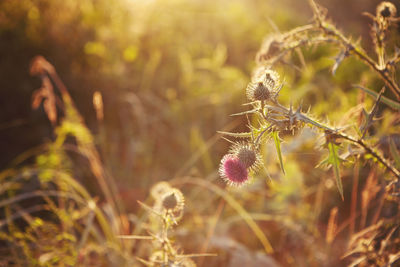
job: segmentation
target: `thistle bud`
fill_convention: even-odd
[[[246,90],[246,93],[249,100],[254,101],[258,101],[269,100],[271,95],[269,89],[261,82],[259,82],[255,85],[251,83],[250,83]]]
[[[227,183],[231,185],[240,186],[248,182],[249,179],[248,172],[245,165],[237,158],[237,156],[230,154],[226,154],[221,161],[220,167],[219,169],[219,173],[222,179],[224,179]]]
[[[275,98],[280,88],[280,82],[279,75],[274,71],[265,67],[261,67],[256,70],[251,83],[247,86],[246,91],[247,96],[249,100],[254,101],[264,101],[269,100]]]
[[[184,202],[184,198],[182,192],[175,188],[172,188],[172,189],[164,194],[162,198],[162,205],[165,210],[174,212],[178,212],[182,210],[183,210]]]
[[[390,2],[384,1],[385,2],[381,2],[377,7],[376,11],[376,15],[377,17],[388,18],[392,18],[396,16],[397,10],[395,6],[395,5]]]
[[[254,148],[252,144],[248,143],[236,143],[231,147],[230,152],[231,154],[236,155],[239,160],[246,168],[252,170],[250,171],[254,171],[258,170],[261,164],[261,157],[257,150],[257,149]]]

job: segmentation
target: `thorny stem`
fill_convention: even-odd
[[[291,45],[283,50],[280,54],[273,59],[268,62],[270,65],[274,65],[274,64],[282,59],[287,53],[296,49],[297,48],[308,45],[322,43],[328,43],[333,42],[340,43],[339,40],[331,38],[320,37],[317,37],[313,38],[305,38],[300,40],[296,43]],[[313,29],[307,29],[307,31],[311,30],[315,30],[315,25]]]
[[[378,64],[372,59],[360,48],[355,45],[338,30],[335,26],[324,21],[323,17],[322,17],[319,9],[314,0],[309,0],[310,5],[314,13],[317,25],[322,31],[328,35],[335,36],[342,44],[342,45],[346,47],[362,61],[371,67],[371,68],[378,73],[398,99],[400,100],[400,88],[396,83],[388,74],[388,70],[385,63]]]
[[[377,54],[378,52],[379,65],[372,59],[360,48],[355,45],[347,38],[333,25],[326,22],[322,16],[320,11],[314,0],[309,0],[310,5],[314,13],[317,26],[325,33],[335,37],[346,47],[362,61],[371,67],[375,71],[378,73],[398,99],[400,99],[400,88],[396,83],[389,75],[387,66],[384,62],[384,45],[378,41]],[[337,136],[347,140],[362,147],[365,151],[371,155],[381,163],[399,179],[400,177],[400,171],[395,168],[391,163],[375,151],[363,141],[362,137],[357,139],[326,126],[317,123],[303,114],[297,113],[300,120],[302,120]],[[392,186],[393,182],[391,182],[388,186]],[[279,106],[283,108],[285,107]]]
[[[359,59],[371,67],[374,71],[378,73],[399,100],[400,100],[400,89],[393,79],[388,75],[388,71],[384,63],[378,64],[373,61],[369,56],[364,53],[362,49],[354,45],[335,28],[329,29],[324,23],[321,27],[327,34],[332,34],[338,38],[342,43],[346,47],[350,48],[349,51],[354,53]]]
[[[330,127],[319,123],[299,111],[297,111],[294,115],[296,119],[303,122],[314,126],[325,131],[326,132],[335,136],[336,137],[344,139],[349,141],[363,148],[365,152],[371,155],[382,164],[399,179],[400,177],[400,171],[395,168],[390,162],[383,157],[376,151],[367,144],[362,139],[358,139],[349,135],[348,135]],[[280,112],[283,114],[289,114],[290,110],[282,105],[276,101],[274,106],[267,106],[267,108]],[[392,184],[390,182],[389,186]]]

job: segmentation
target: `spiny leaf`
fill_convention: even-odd
[[[311,124],[312,125],[320,129],[329,130],[331,129],[328,126],[324,125],[309,117],[305,116],[301,113],[296,113],[296,118],[301,121],[305,123]]]
[[[324,165],[329,165],[329,157],[326,157],[318,163],[315,167],[315,168],[319,168],[323,166]]]
[[[383,87],[379,93],[376,99],[373,107],[371,112],[369,113],[364,126],[362,128],[362,134],[361,139],[363,139],[368,130],[368,129],[372,124],[374,120],[374,116],[375,116],[378,110],[378,105],[381,99],[386,87]]]
[[[339,192],[341,196],[342,200],[344,200],[343,191],[343,187],[340,175],[340,167],[339,169],[340,159],[338,153],[339,146],[331,142],[328,143],[329,155],[329,163],[332,165],[336,180],[336,182]]]
[[[389,145],[390,151],[392,155],[395,162],[395,164],[396,168],[400,168],[400,155],[394,142],[393,139],[390,138],[389,141]]]
[[[381,99],[381,101],[390,107],[397,110],[400,110],[400,103],[396,101],[390,99],[386,97],[382,96]],[[378,97],[378,93],[370,89],[364,87],[360,85],[352,85],[355,87],[362,90],[375,99],[379,98]]]
[[[250,102],[246,103],[240,105],[245,106],[254,105],[252,106],[256,105],[259,105],[258,101],[252,101],[254,102]]]
[[[280,166],[283,173],[285,174],[284,166],[283,163],[281,150],[280,143],[279,133],[276,131],[275,130],[272,134],[272,135],[274,139],[275,145],[279,159],[280,163]]]
[[[218,133],[229,136],[241,138],[248,138],[252,136],[252,133],[250,132],[238,133],[234,133],[221,131],[217,131]]]

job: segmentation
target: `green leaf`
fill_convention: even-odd
[[[340,175],[340,167],[339,169],[340,159],[338,153],[339,146],[331,142],[329,144],[328,142],[329,156],[329,163],[332,165],[336,180],[336,185],[337,183],[338,190],[341,196],[342,200],[344,200],[343,191],[343,187]]]
[[[390,138],[389,141],[389,145],[390,151],[392,155],[395,162],[395,164],[396,168],[400,168],[400,155],[394,142],[393,139]]]
[[[235,133],[220,131],[216,131],[219,133],[223,135],[232,136],[232,137],[245,138],[250,138],[252,135],[252,133],[250,132],[239,133]]]
[[[383,96],[381,97],[381,101],[390,107],[394,109],[400,110],[400,103]],[[352,85],[355,87],[362,90],[375,99],[377,99],[379,94],[376,92],[370,89],[364,87],[360,85]]]
[[[275,145],[279,159],[280,163],[280,166],[283,173],[285,174],[284,166],[283,163],[281,150],[280,143],[279,133],[277,131],[271,132],[274,139]]]
[[[325,165],[329,165],[329,157],[326,157],[318,163],[315,167],[315,168],[319,168]]]

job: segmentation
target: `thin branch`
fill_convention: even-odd
[[[386,159],[361,139],[356,138],[341,132],[328,126],[322,124],[316,121],[304,114],[299,111],[295,113],[297,119],[303,122],[314,126],[336,136],[336,137],[344,139],[363,148],[365,152],[371,155],[382,164],[399,179],[400,177],[400,171],[397,169]],[[287,114],[291,111],[277,102],[277,106],[266,106],[269,108],[274,109],[280,111],[285,114]]]
[[[385,82],[398,99],[400,100],[400,89],[394,80],[389,76],[387,66],[381,66],[378,64],[364,52],[362,48],[358,47],[354,44],[339,31],[334,25],[327,23],[321,15],[320,11],[314,0],[309,0],[310,5],[314,13],[317,25],[325,34],[333,36],[337,38],[341,42],[343,46],[350,48],[350,52],[354,54],[362,61],[372,68]]]

